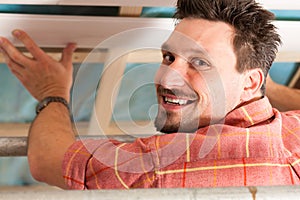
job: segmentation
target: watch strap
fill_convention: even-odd
[[[55,102],[61,103],[66,106],[69,111],[69,105],[68,103],[64,98],[56,96],[50,96],[45,98],[37,104],[36,109],[36,114],[38,114],[46,107],[50,104],[50,103]]]

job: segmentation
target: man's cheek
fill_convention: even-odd
[[[154,82],[157,86],[157,84],[161,84],[162,79],[164,76],[164,75],[166,72],[167,67],[165,65],[161,64],[156,73],[154,78]]]

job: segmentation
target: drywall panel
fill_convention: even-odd
[[[174,27],[174,20],[166,18],[139,18],[117,17],[99,17],[77,16],[63,16],[41,15],[15,14],[0,14],[0,22],[1,24],[0,35],[10,38],[18,47],[23,45],[11,37],[11,31],[18,28],[27,31],[41,47],[50,47],[55,48],[64,47],[69,42],[76,42],[80,48],[93,48],[105,40],[115,35],[128,31],[136,30],[149,40],[148,43],[155,39],[159,39],[157,35],[154,34],[155,30],[165,30],[171,31]],[[284,44],[280,48],[280,54],[278,57],[280,60],[293,61],[299,60],[300,44],[299,46],[298,38],[300,34],[300,21],[276,21],[275,23],[278,28]],[[119,42],[123,43],[121,39]],[[135,38],[137,41],[138,37]]]
[[[11,36],[11,32],[15,29],[22,29],[29,33],[39,46],[44,47],[64,47],[69,42],[76,42],[80,48],[93,48],[103,41],[111,37],[116,34],[136,29],[142,30],[143,28],[145,36],[147,36],[149,41],[150,41],[158,37],[152,34],[155,29],[164,30],[172,30],[174,27],[174,20],[165,18],[138,18],[116,17],[103,17],[63,16],[41,15],[13,14],[0,14],[0,22],[1,24],[0,35],[7,37],[12,40],[12,42],[18,46],[23,46]]]
[[[278,31],[280,35],[282,40],[282,44],[279,48],[279,53],[276,61],[294,62],[295,61],[299,62],[300,60],[300,43],[298,39],[300,34],[300,21],[275,21],[274,24],[278,27]]]
[[[129,6],[162,7],[170,7],[175,6],[177,1],[175,0],[24,0],[0,0],[1,5],[2,4],[38,4],[67,5],[84,5],[107,6]],[[268,9],[289,10],[300,10],[300,1],[294,0],[256,0],[263,5]]]
[[[264,7],[268,9],[281,10],[300,10],[300,1],[296,0],[255,0],[260,3],[264,6]]]
[[[42,4],[63,5],[82,5],[113,6],[135,6],[166,7],[175,6],[176,4],[176,0],[24,0],[0,0],[0,3],[5,4]]]
[[[7,200],[21,199],[26,200],[38,199],[43,200],[54,200],[58,199],[71,200],[78,200],[87,199],[92,200],[96,199],[109,200],[118,200],[122,199],[127,200],[151,200],[155,199],[166,200],[215,200],[219,199],[226,200],[256,200],[254,199],[263,200],[299,200],[300,190],[298,186],[281,186],[279,187],[238,187],[216,188],[191,188],[187,189],[185,188],[169,189],[165,188],[157,189],[141,189],[119,190],[99,190],[77,191],[68,191],[48,189],[36,190],[26,190],[22,189],[10,191],[1,191],[1,197]]]

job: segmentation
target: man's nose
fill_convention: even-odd
[[[161,85],[167,88],[173,87],[175,86],[179,87],[184,86],[185,82],[183,74],[183,71],[174,67],[171,65],[167,66],[165,65],[161,65],[159,70],[157,74],[157,81],[156,83]]]

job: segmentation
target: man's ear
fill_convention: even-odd
[[[241,96],[241,100],[244,102],[248,101],[256,97],[261,96],[261,92],[260,90],[264,82],[264,74],[262,70],[258,68],[254,69],[248,70],[245,72],[244,86],[244,90],[242,95]]]

